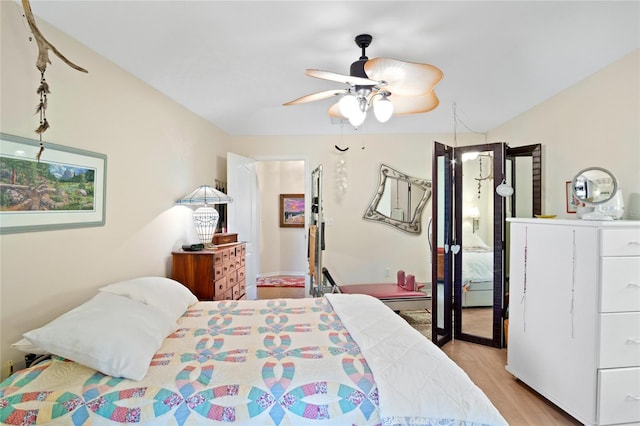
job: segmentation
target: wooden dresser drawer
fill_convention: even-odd
[[[214,293],[216,297],[220,294],[225,292],[227,288],[227,278],[228,277],[224,276],[223,277],[215,281],[215,291]],[[218,300],[220,299],[215,299]]]
[[[600,312],[613,312],[640,311],[640,257],[606,257],[601,259],[601,285]]]
[[[243,265],[243,267],[241,267],[237,270],[238,276],[238,281],[244,281],[246,277],[246,269]]]
[[[233,291],[232,287],[231,289],[230,287],[225,293],[225,300],[234,300]]]
[[[601,231],[601,256],[640,256],[640,229],[628,229],[623,228],[619,229],[606,229]]]
[[[640,312],[630,312],[626,313],[609,313],[600,315],[600,355],[599,368],[628,367],[640,366]]]
[[[624,368],[604,370],[598,370],[598,412],[599,424],[610,425],[608,424],[631,423],[640,422],[640,367],[635,368]]]
[[[224,275],[224,269],[222,263],[219,265],[214,265],[214,279],[218,279]]]
[[[224,264],[224,258],[223,253],[221,250],[220,252],[216,252],[213,254],[214,260],[214,266],[222,266],[223,262]]]
[[[230,271],[231,270],[230,265],[231,267],[230,263],[226,262],[227,263],[223,263],[222,268],[222,274],[226,276]]]
[[[235,299],[239,299],[241,295],[240,289],[240,285],[238,284],[233,287],[233,298]]]
[[[227,288],[231,288],[235,286],[238,282],[238,278],[237,273],[236,271],[231,271],[227,276]]]

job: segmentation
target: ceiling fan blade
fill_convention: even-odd
[[[338,96],[347,93],[347,89],[336,89],[334,90],[329,90],[306,95],[296,99],[283,104],[286,106],[291,105],[295,105],[308,102],[316,101],[332,97],[333,96]]]
[[[336,102],[330,107],[328,111],[328,116],[333,117],[338,119],[347,120],[347,117],[343,116],[340,111],[339,104],[339,102]]]
[[[425,95],[434,89],[433,88],[443,77],[442,71],[438,68],[432,65],[407,62],[386,58],[375,58],[367,61],[364,66],[365,71],[368,77],[375,80],[388,82],[383,88],[394,94],[405,96],[418,96]]]
[[[393,94],[388,98],[394,106],[394,109],[393,116],[428,112],[436,108],[439,104],[439,100],[434,91],[432,91],[427,94],[420,96],[404,96]]]
[[[380,82],[365,78],[346,75],[325,71],[314,69],[307,69],[305,73],[309,76],[321,79],[339,82],[347,84],[351,86],[359,85],[370,86],[375,86]]]

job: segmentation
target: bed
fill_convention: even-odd
[[[488,307],[493,306],[493,283],[494,279],[493,268],[493,249],[489,246],[475,233],[464,233],[463,238],[462,269],[462,307]]]
[[[475,248],[465,248],[462,254],[462,287],[463,291],[462,304],[463,307],[474,307],[493,306],[493,249]]]
[[[503,425],[507,424],[488,399],[455,363],[379,300],[363,294],[327,294],[320,298],[224,301],[197,301],[178,283],[165,278],[147,277],[105,287],[92,299],[41,328],[25,333],[25,342],[40,352],[56,346],[53,358],[17,372],[0,384],[0,423],[15,425],[117,425],[127,423],[146,425],[203,425],[229,423],[248,425],[416,425],[439,424],[476,425]]]

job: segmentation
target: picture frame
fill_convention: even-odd
[[[279,225],[284,228],[303,228],[305,225],[305,203],[304,194],[280,194]]]
[[[106,183],[107,155],[45,142],[26,138],[0,133],[0,234],[4,234],[88,227],[104,226],[106,211]]]
[[[571,185],[572,185],[572,181],[566,181],[565,189],[566,199],[566,213],[577,213],[577,208],[580,204],[579,200],[573,193]]]

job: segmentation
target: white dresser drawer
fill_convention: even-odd
[[[640,257],[606,257],[601,259],[601,283],[600,312],[611,312],[640,311]]]
[[[619,229],[607,229],[601,230],[601,256],[640,256],[640,229],[636,228],[623,228]]]
[[[619,369],[598,370],[598,412],[599,424],[606,425],[611,424],[640,422],[640,368],[623,368]]]
[[[599,368],[608,368],[640,366],[640,312],[632,312],[630,313],[610,313],[601,315],[600,326],[600,355]]]

